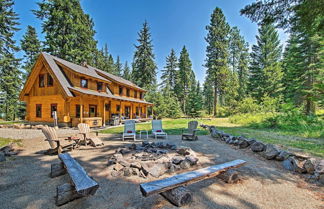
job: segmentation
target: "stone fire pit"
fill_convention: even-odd
[[[115,153],[110,158],[108,162],[109,169],[111,169],[111,175],[115,177],[120,176],[138,176],[144,178],[148,177],[149,175],[155,177],[159,177],[165,173],[173,173],[182,169],[188,169],[193,166],[197,165],[198,159],[194,151],[187,147],[180,147],[178,148],[175,144],[163,142],[147,142],[145,141],[140,144],[132,144],[122,148],[117,149]]]

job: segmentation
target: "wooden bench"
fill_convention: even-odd
[[[191,192],[187,190],[184,186],[187,185],[217,176],[227,171],[227,170],[239,167],[245,164],[247,162],[239,159],[233,161],[196,170],[176,175],[163,179],[141,184],[140,189],[144,197],[154,194],[160,194],[177,206],[181,206],[191,202],[192,198],[191,196]]]
[[[55,177],[68,173],[70,177],[71,183],[72,184],[68,183],[58,186],[57,189],[56,204],[59,206],[64,204],[77,198],[84,197],[90,195],[94,195],[99,187],[99,184],[89,176],[82,166],[74,159],[70,155],[69,153],[64,153],[59,155],[60,163],[52,164],[51,167],[51,177]]]

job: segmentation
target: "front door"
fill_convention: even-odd
[[[125,114],[126,118],[128,118],[129,120],[130,116],[130,106],[125,106]]]
[[[97,115],[97,105],[89,105],[89,117],[96,117]]]

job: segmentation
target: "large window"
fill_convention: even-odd
[[[76,106],[76,118],[80,118],[81,112],[81,107],[78,103]]]
[[[84,78],[81,78],[80,81],[80,86],[83,88],[88,88],[88,80]]]
[[[96,117],[97,115],[97,105],[89,105],[89,117]]]
[[[123,91],[123,88],[121,87],[119,87],[119,95],[122,95]]]
[[[129,97],[130,95],[130,89],[126,89],[126,96]]]
[[[53,86],[54,81],[51,75],[49,74],[47,74],[47,86],[49,87]]]
[[[45,87],[45,78],[44,74],[40,74],[39,77],[39,87]]]
[[[51,108],[50,106],[51,110],[51,118],[55,117],[54,116],[54,112],[56,112],[57,115],[57,104],[51,104]]]
[[[103,89],[103,82],[97,82],[97,89],[98,91],[102,91]]]
[[[42,105],[40,104],[36,104],[36,116],[37,118],[41,118],[42,116]]]
[[[116,105],[116,111],[119,112],[120,112],[120,105]]]

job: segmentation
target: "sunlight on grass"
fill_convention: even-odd
[[[10,143],[13,143],[14,142],[18,144],[19,146],[21,142],[21,140],[13,139],[4,138],[0,137],[0,147],[2,147]]]

